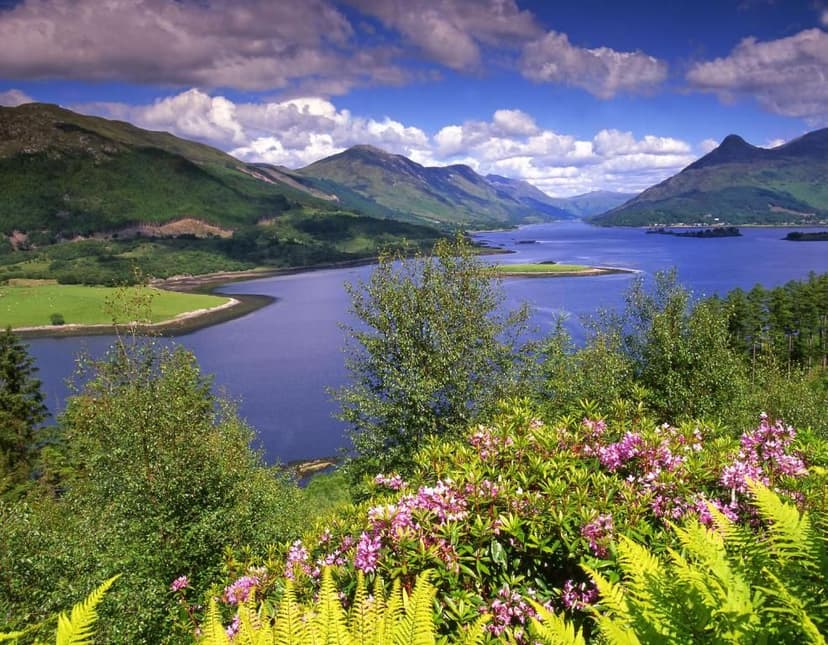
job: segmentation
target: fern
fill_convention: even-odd
[[[275,618],[274,641],[275,645],[289,645],[309,640],[310,636],[308,627],[303,618],[303,612],[297,601],[292,579],[285,579],[285,589]]]
[[[532,636],[544,645],[586,645],[586,641],[579,628],[577,631],[572,623],[552,612],[542,605],[536,602],[532,602],[538,617],[531,620],[529,629]]]
[[[826,535],[813,527],[823,525],[820,517],[813,524],[807,513],[801,513],[766,487],[753,483],[750,488],[759,514],[768,529],[755,534],[735,525],[711,506],[715,529],[707,529],[695,521],[674,529],[681,548],[668,551],[669,559],[663,562],[632,540],[622,537],[617,550],[622,579],[615,585],[587,565],[582,567],[593,579],[602,597],[599,606],[593,609],[593,616],[603,641],[619,645],[639,643],[743,643],[748,642],[825,644],[824,632],[828,607],[825,597],[826,561]],[[542,642],[566,642],[573,633],[565,622],[551,622]]]
[[[229,640],[221,621],[221,616],[216,599],[214,598],[210,600],[202,629],[202,635],[199,641],[202,645],[227,645]]]
[[[56,633],[56,645],[87,645],[92,643],[93,626],[97,619],[97,607],[107,591],[121,575],[119,574],[105,581],[87,596],[85,600],[73,607],[70,616],[62,612],[58,617],[58,623]]]
[[[390,595],[387,599],[381,581],[377,577],[373,589],[373,597],[368,596],[363,575],[359,576],[352,609],[348,613],[341,605],[331,571],[327,568],[323,571],[318,600],[307,607],[298,604],[292,581],[285,579],[285,589],[275,617],[271,617],[267,612],[260,616],[252,599],[239,607],[239,629],[232,641],[234,645],[433,645],[437,641],[433,610],[436,588],[430,581],[431,573],[427,572],[419,576],[410,595],[405,598],[399,580],[395,580]],[[219,610],[215,598],[210,604],[199,642],[203,645],[227,645],[230,641],[222,624]],[[465,642],[471,645],[481,642],[484,633],[482,627],[489,618],[485,615],[471,627],[477,634],[467,633]]]
[[[432,608],[436,593],[436,589],[430,581],[432,571],[426,571],[418,577],[415,586],[404,607],[404,612],[394,630],[394,645],[434,645],[436,636]]]

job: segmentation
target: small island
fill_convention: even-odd
[[[702,229],[697,229],[682,231],[678,231],[664,227],[651,228],[646,231],[647,234],[655,234],[670,235],[679,237],[700,238],[714,238],[737,237],[742,235],[739,229],[733,226],[722,226]]]
[[[631,270],[606,267],[594,267],[585,265],[569,264],[559,264],[550,260],[549,262],[533,263],[502,264],[493,266],[496,272],[500,277],[559,277],[590,276],[629,272]]]
[[[828,231],[806,232],[797,232],[789,232],[783,239],[787,241],[828,241]]]

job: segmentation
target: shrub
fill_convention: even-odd
[[[626,535],[662,554],[679,545],[669,526],[675,521],[692,518],[711,526],[720,512],[752,532],[757,513],[748,491],[749,479],[761,480],[808,507],[823,503],[824,473],[825,446],[811,436],[818,462],[808,462],[803,455],[812,453],[792,428],[763,417],[757,427],[735,439],[725,429],[690,423],[676,427],[641,418],[542,421],[525,401],[509,402],[490,423],[472,428],[463,440],[435,439],[416,455],[416,468],[407,478],[391,472],[375,476],[370,500],[340,513],[339,517],[282,549],[281,555],[265,563],[253,557],[231,575],[243,575],[249,565],[264,565],[270,575],[291,578],[298,594],[311,597],[324,567],[333,566],[344,591],[349,595],[359,574],[399,580],[409,586],[419,572],[432,569],[440,610],[436,623],[441,634],[449,639],[483,612],[493,616],[486,628],[490,638],[526,642],[528,621],[536,612],[534,603],[569,611],[589,631],[584,612],[597,594],[581,563],[612,580],[618,575],[619,536]]]
[[[50,316],[50,321],[52,325],[56,326],[65,325],[65,320],[63,315],[59,313],[52,313]]]

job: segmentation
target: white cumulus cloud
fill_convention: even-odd
[[[620,52],[607,47],[588,49],[573,45],[566,34],[550,31],[545,36],[526,45],[521,62],[521,70],[524,76],[536,82],[559,83],[579,87],[602,99],[611,98],[620,92],[632,92],[645,90],[655,87],[667,78],[667,64],[642,52]]]
[[[408,157],[423,165],[467,164],[482,174],[496,174],[528,181],[553,195],[571,195],[598,189],[637,192],[676,173],[706,151],[705,141],[695,149],[678,138],[648,134],[641,136],[614,129],[603,129],[587,139],[542,128],[533,116],[522,110],[505,108],[494,111],[490,119],[450,123],[431,134],[391,118],[367,118],[339,108],[329,99],[310,96],[281,101],[235,103],[224,96],[212,96],[195,88],[145,105],[97,104],[80,107],[101,115],[129,120],[142,127],[163,130],[212,144],[247,162],[266,162],[296,169],[357,144],[368,144]]]
[[[10,89],[5,91],[0,92],[0,106],[15,107],[27,103],[34,102],[32,98],[22,91],[17,89]]]
[[[746,38],[726,57],[695,64],[687,73],[687,79],[692,87],[702,91],[716,93],[723,101],[731,101],[741,96],[752,96],[767,110],[782,115],[805,118],[814,125],[828,121],[828,33],[817,27],[777,40],[762,42],[754,38]]]

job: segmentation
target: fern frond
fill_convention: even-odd
[[[202,645],[229,645],[229,640],[222,623],[221,616],[216,599],[211,598],[202,628],[202,635],[198,642]]]
[[[396,578],[393,582],[391,591],[386,598],[380,620],[380,630],[378,642],[384,645],[389,645],[393,643],[396,626],[400,621],[403,614],[403,603],[400,579]]]
[[[96,608],[103,598],[106,592],[120,576],[119,574],[105,581],[87,596],[85,600],[73,606],[70,617],[64,612],[59,615],[56,636],[56,645],[87,645],[92,643],[93,632],[92,628],[98,617]]]
[[[612,583],[595,570],[585,565],[581,565],[583,570],[591,577],[597,588],[601,597],[600,604],[610,612],[616,615],[623,621],[628,622],[632,622],[632,617],[629,610],[629,606],[625,597],[623,586]]]
[[[621,621],[613,619],[608,616],[597,614],[595,618],[603,638],[610,645],[642,645],[634,631],[630,629],[628,625]]]
[[[326,567],[323,571],[317,607],[318,613],[314,621],[320,632],[326,645],[351,645],[352,641],[351,636],[348,630],[344,611],[338,597],[337,589],[334,583],[330,568]]]
[[[783,604],[785,611],[795,617],[795,623],[801,626],[802,632],[808,642],[817,645],[825,645],[826,642],[818,627],[811,618],[805,604],[800,599],[793,595],[782,581],[770,571],[766,569],[764,573],[771,581],[773,585],[773,589]]]
[[[434,645],[436,637],[433,615],[433,602],[436,595],[436,589],[430,580],[433,572],[429,570],[422,573],[417,577],[414,587],[404,609],[404,614],[396,626],[393,637],[394,645]]]
[[[23,636],[30,631],[28,628],[26,630],[10,632],[0,632],[0,643],[8,642],[15,643]]]
[[[285,578],[285,589],[278,608],[273,629],[274,645],[295,645],[308,642],[310,638],[308,625],[303,619],[303,612],[297,601],[293,581]]]
[[[357,571],[357,581],[353,604],[349,613],[349,619],[348,626],[353,640],[359,643],[374,642],[377,622],[376,605],[373,598],[369,597],[366,589],[365,578],[362,571]]]
[[[539,618],[533,618],[530,623],[530,634],[544,645],[587,645],[580,629],[576,630],[574,624],[549,610],[535,601],[531,601]]]
[[[491,621],[491,615],[487,613],[481,615],[472,623],[463,627],[459,639],[455,645],[482,645],[487,634],[484,627]]]
[[[252,596],[239,607],[238,611],[240,626],[239,630],[233,639],[234,645],[274,645],[274,638],[272,630],[268,627],[264,627],[262,623],[261,618],[257,611],[256,602]]]
[[[781,498],[765,486],[758,482],[750,482],[749,487],[761,518],[769,524],[768,543],[780,565],[784,567],[790,561],[795,561],[798,566],[811,569],[816,567],[819,548],[807,512],[800,514],[795,505],[783,502]]]

